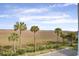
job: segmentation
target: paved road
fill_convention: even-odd
[[[38,55],[41,56],[76,56],[77,55],[77,51],[74,50],[69,48],[64,48],[66,49],[62,49],[57,51],[51,52],[44,54]]]

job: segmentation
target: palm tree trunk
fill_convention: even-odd
[[[57,42],[56,43],[58,47],[58,34],[57,36]]]
[[[65,43],[64,38],[62,38],[63,42],[63,46]]]
[[[13,48],[14,52],[16,52],[15,45],[15,41],[13,41]]]
[[[34,53],[36,51],[36,47],[35,36],[35,31],[34,34],[34,45],[35,43],[34,48]]]
[[[57,40],[56,45],[56,49],[58,49],[58,43],[59,35],[57,33]]]
[[[73,38],[71,41],[71,46],[73,46]]]
[[[22,45],[21,38],[21,29],[20,32],[20,38],[19,43],[21,49],[21,43]]]

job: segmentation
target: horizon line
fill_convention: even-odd
[[[53,30],[44,29],[40,29],[40,31],[55,31],[52,29]],[[77,30],[61,30],[64,31],[79,31]],[[1,30],[15,30],[13,29],[0,29]],[[29,30],[31,29],[26,29]]]

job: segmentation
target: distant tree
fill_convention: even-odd
[[[16,47],[15,43],[18,39],[19,38],[18,34],[14,33],[11,33],[11,34],[8,38],[9,41],[13,41],[13,51],[16,52]]]
[[[57,36],[57,42],[56,42],[58,46],[58,40],[62,32],[63,31],[59,28],[57,28],[56,27],[55,32]]]
[[[19,43],[21,49],[22,42],[21,41],[21,37],[22,31],[26,30],[27,28],[25,23],[23,22],[16,22],[15,26],[14,24],[14,29],[15,31],[19,30],[20,34],[20,38]]]
[[[70,41],[71,41],[71,44],[69,45],[73,46],[74,39],[75,41],[76,39],[76,33],[74,32],[70,32],[70,34],[69,32],[67,36],[66,34],[66,38]]]
[[[38,26],[32,26],[30,30],[30,31],[34,33],[34,42],[35,46],[34,47],[34,51],[36,51],[36,42],[35,33],[39,30]]]

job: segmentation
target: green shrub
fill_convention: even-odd
[[[0,53],[1,56],[12,56],[13,51],[7,50],[3,51]]]
[[[47,41],[47,45],[51,44],[55,44],[57,42]]]
[[[20,54],[16,53],[12,53],[12,56],[18,56]]]
[[[8,45],[6,46],[4,46],[3,49],[9,49],[13,47]]]
[[[43,50],[46,49],[45,46],[41,45],[43,46],[39,46],[39,50]]]
[[[36,51],[38,51],[46,49],[45,45],[39,45],[41,46],[36,46]],[[34,52],[34,47],[27,47],[26,50],[26,52]]]
[[[34,44],[29,44],[26,46],[30,46],[34,47]]]
[[[39,51],[39,46],[36,46],[36,51]]]
[[[46,45],[46,49],[52,49],[53,47],[53,45],[51,43],[50,45]]]
[[[28,47],[27,49],[26,47],[26,52],[34,52],[34,47]]]
[[[26,52],[25,49],[19,49],[15,52],[17,53],[13,55],[21,55],[25,53]]]
[[[55,49],[59,49],[61,47],[58,45],[54,45],[53,48]]]
[[[0,50],[1,52],[3,47],[1,46],[0,46]]]

